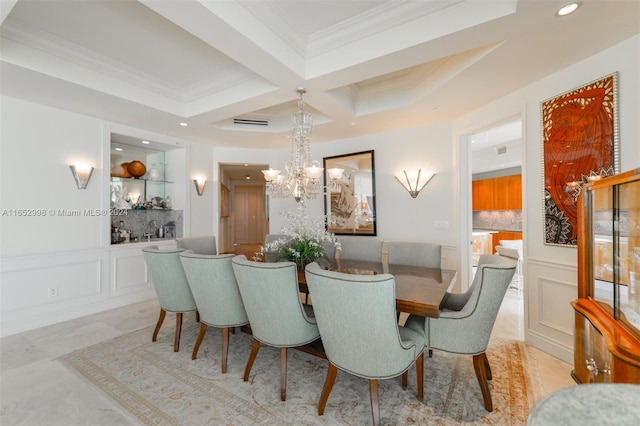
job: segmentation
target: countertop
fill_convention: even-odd
[[[479,235],[486,235],[498,233],[500,231],[494,230],[489,230],[475,229],[472,231],[472,235],[476,236]]]
[[[168,242],[175,242],[177,238],[151,238],[149,241],[146,237],[141,240],[137,241],[124,242],[112,244],[111,243],[111,247],[129,247],[137,245],[145,244],[149,245],[150,244],[158,244]]]

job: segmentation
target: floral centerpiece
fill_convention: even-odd
[[[282,228],[281,233],[286,236],[261,246],[261,250],[254,259],[259,260],[265,260],[265,252],[273,252],[277,253],[277,260],[284,260],[291,261],[296,263],[299,271],[303,271],[305,266],[309,263],[321,258],[326,258],[325,247],[332,245],[338,246],[335,235],[325,230],[325,218],[311,218],[307,216],[305,208],[301,207],[298,214],[287,212],[282,213],[287,220],[287,224]]]

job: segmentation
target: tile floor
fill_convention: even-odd
[[[0,422],[3,426],[24,425],[34,426],[49,425],[128,425],[137,424],[135,420],[93,386],[65,367],[59,359],[61,355],[155,324],[159,310],[158,301],[152,300],[15,335],[5,337],[0,340],[1,363],[0,368],[1,379],[0,390]],[[494,329],[496,335],[516,339],[523,339],[523,310],[522,301],[516,290],[508,290]],[[534,351],[545,393],[575,384],[570,376],[571,366],[538,350]],[[165,320],[165,327],[173,327],[174,322]],[[192,316],[186,316],[185,321],[196,321]]]

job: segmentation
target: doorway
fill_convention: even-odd
[[[263,242],[265,234],[264,229],[264,220],[265,216],[264,201],[265,194],[263,186],[236,185],[234,190],[233,203],[234,245],[260,244]]]
[[[220,176],[221,193],[226,193],[225,197],[220,197],[219,237],[221,252],[228,253],[234,253],[239,245],[246,246],[262,245],[265,235],[269,229],[269,224],[267,216],[265,194],[265,183],[262,171],[269,168],[264,164],[224,164],[220,163]]]
[[[469,277],[473,277],[477,258],[482,254],[495,254],[495,247],[508,240],[523,241],[523,202],[522,167],[524,156],[522,122],[521,118],[517,117],[486,129],[467,135],[467,144],[469,161],[471,202],[468,209],[471,225],[469,240],[471,249],[469,255],[473,270]],[[509,322],[512,329],[503,331],[510,331],[514,337],[524,339],[524,304],[523,293],[518,289],[525,285],[521,267],[517,269],[517,274],[503,302],[500,312],[512,318]]]

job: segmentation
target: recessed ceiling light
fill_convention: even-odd
[[[560,8],[556,13],[557,16],[565,16],[577,10],[581,3],[577,2],[573,2],[565,5]]]
[[[117,147],[116,146],[115,151],[119,151],[119,152],[123,151],[123,148]]]
[[[180,125],[180,126],[187,127],[188,125],[189,124],[185,122],[181,122]]]
[[[146,140],[142,140],[141,142],[142,144],[146,144],[146,145],[150,144],[150,142]]]
[[[246,175],[245,178],[246,180],[250,180],[251,179],[249,175]]]

